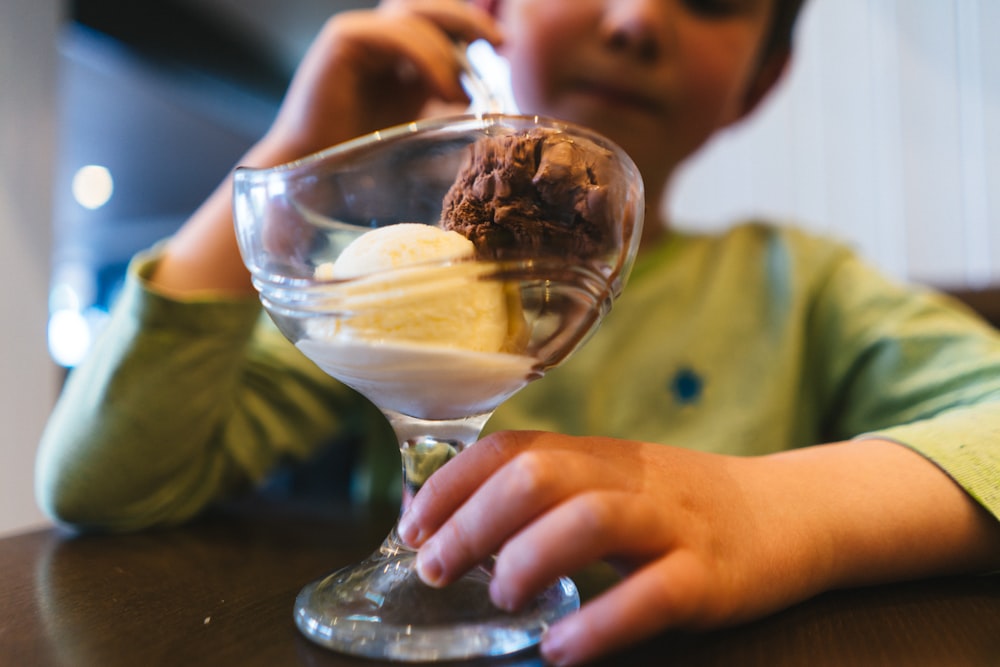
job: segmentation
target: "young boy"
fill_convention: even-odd
[[[640,166],[649,195],[642,251],[628,288],[596,336],[564,366],[521,392],[498,410],[488,437],[446,466],[425,485],[401,521],[401,536],[419,549],[421,577],[440,586],[491,553],[498,553],[492,596],[497,605],[514,609],[551,579],[602,559],[616,564],[622,580],[550,629],[542,644],[543,657],[557,665],[584,661],[669,627],[706,628],[755,618],[832,588],[956,572],[985,571],[1000,565],[1000,336],[941,297],[903,289],[869,269],[844,247],[765,223],[741,225],[717,237],[673,232],[656,216],[674,170],[717,131],[743,119],[771,89],[788,63],[797,0],[395,0],[373,11],[342,13],[329,21],[304,59],[271,130],[246,156],[245,164],[269,167],[360,134],[418,117],[431,102],[463,102],[451,42],[486,37],[509,58],[520,109],[589,125],[620,143]],[[214,500],[260,480],[282,459],[309,457],[333,434],[368,437],[368,484],[377,491],[395,453],[376,410],[305,361],[263,318],[236,249],[226,182],[169,243],[138,259],[107,333],[88,361],[73,373],[44,437],[38,465],[39,497],[54,518],[82,527],[124,530],[187,519]]]

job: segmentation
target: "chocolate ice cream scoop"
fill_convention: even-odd
[[[472,147],[469,159],[443,201],[442,227],[462,233],[473,242],[480,257],[491,259],[513,259],[557,254],[562,257],[584,259],[599,255],[610,247],[615,226],[608,218],[608,178],[601,179],[608,170],[612,156],[608,150],[578,137],[572,138],[554,131],[535,131],[486,137]]]

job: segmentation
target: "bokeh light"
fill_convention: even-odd
[[[114,190],[114,183],[111,173],[106,167],[98,165],[88,165],[79,169],[74,176],[72,182],[72,190],[75,200],[83,207],[91,210],[100,208],[110,200]]]

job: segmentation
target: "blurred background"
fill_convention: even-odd
[[[333,12],[375,4],[332,0],[160,0],[155,4],[110,0],[3,0],[0,4],[0,270],[4,296],[4,344],[0,349],[0,415],[6,428],[0,449],[0,536],[46,523],[34,504],[32,481],[35,446],[63,377],[86,353],[114,300],[130,256],[173,232],[269,124],[295,64],[326,18]],[[669,210],[679,226],[710,230],[750,216],[775,217],[844,238],[898,278],[948,287],[978,287],[1000,283],[1000,44],[993,38],[1000,26],[1000,4],[992,0],[811,0],[800,26],[800,48],[783,87],[752,120],[723,136],[681,174]]]

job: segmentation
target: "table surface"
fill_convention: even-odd
[[[0,539],[0,665],[100,667],[170,665],[201,666],[371,666],[383,663],[338,654],[308,642],[295,628],[292,618],[293,599],[302,585],[368,555],[385,535],[393,518],[391,512],[362,512],[343,509],[319,512],[254,506],[223,509],[184,527],[119,536],[77,536],[54,528]],[[829,593],[749,625],[701,634],[666,633],[596,664],[605,665],[842,666],[1000,666],[1000,576],[953,578]],[[464,665],[541,665],[536,653]]]

